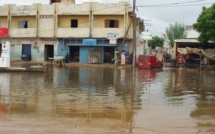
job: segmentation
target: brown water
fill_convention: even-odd
[[[197,70],[186,70],[180,71],[166,68],[156,70],[130,69],[97,68],[89,67],[73,67],[63,68],[55,67],[53,68],[46,68],[46,73],[0,73],[0,134],[68,134],[72,133],[85,134],[124,134],[128,133],[139,134],[202,134],[206,133],[211,134],[215,133],[215,75],[214,70],[210,69],[201,71]]]

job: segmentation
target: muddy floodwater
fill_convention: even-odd
[[[109,68],[93,67],[47,67],[45,73],[25,72],[12,72],[8,73],[0,72],[0,134],[215,134],[215,74],[214,69],[197,70],[197,69],[178,70],[167,68],[153,70],[135,69]]]

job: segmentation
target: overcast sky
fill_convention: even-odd
[[[191,25],[196,22],[197,19],[202,10],[202,6],[210,7],[214,2],[215,4],[215,0],[163,0],[136,0],[137,11],[137,15],[141,18],[145,20],[146,29],[148,29],[148,31],[152,32],[153,35],[157,35],[160,36],[165,33],[165,29],[171,24],[175,23],[176,22],[181,23],[185,25]],[[28,5],[34,3],[36,3],[49,4],[49,0],[0,0],[0,5],[7,4]],[[120,1],[127,1],[125,0],[76,0],[76,4],[80,4],[84,2],[95,1],[93,2],[106,3],[116,3]],[[132,5],[133,0],[127,0]]]

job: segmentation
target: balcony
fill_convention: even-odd
[[[12,37],[27,37],[25,38],[32,37],[36,37],[37,33],[37,32],[36,28],[11,28],[9,31],[9,36]]]
[[[90,33],[89,28],[57,28],[56,33],[56,37],[61,38],[73,37],[76,38],[85,38],[89,37]]]
[[[95,38],[107,38],[107,34],[110,33],[118,33],[118,38],[124,38],[124,36],[126,32],[124,28],[93,28],[92,37]],[[127,36],[127,38],[132,38],[132,33],[129,33]]]

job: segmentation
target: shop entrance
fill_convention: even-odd
[[[78,46],[70,46],[70,53],[71,61],[74,62],[79,62],[80,52],[80,47]]]
[[[104,63],[112,63],[112,59],[114,58],[114,47],[105,47],[104,50]]]
[[[48,59],[49,57],[52,58],[54,57],[54,45],[45,45],[45,47],[44,60],[46,61],[50,60]]]

